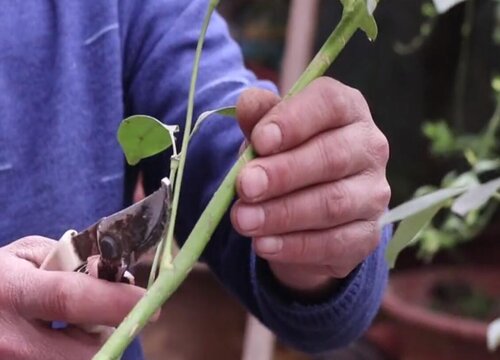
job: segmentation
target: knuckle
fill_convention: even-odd
[[[242,92],[237,101],[236,108],[237,118],[239,119],[242,117],[248,117],[247,112],[251,111],[251,112],[264,115],[270,108],[274,105],[271,99],[277,101],[278,97],[273,93],[268,90],[253,87],[246,90]]]
[[[388,161],[390,153],[390,149],[389,144],[387,139],[383,133],[377,129],[374,135],[371,136],[371,140],[369,143],[369,150],[375,160],[377,164],[381,164],[385,166]]]
[[[351,108],[356,120],[364,120],[372,123],[372,119],[369,106],[367,100],[359,89],[355,88],[349,88],[350,98],[351,102],[350,103]]]
[[[367,103],[365,98],[360,90],[356,88],[352,88],[351,86],[350,91],[350,95],[353,103],[359,106],[367,107]]]
[[[297,177],[289,175],[297,171],[297,169],[300,169],[302,165],[299,158],[296,154],[289,154],[291,155],[286,157],[286,161],[281,163],[281,167],[277,162],[277,169],[274,175],[273,173],[274,179],[269,181],[275,181],[272,185],[275,190],[279,193],[284,193],[298,187],[293,183],[297,183]]]
[[[332,170],[333,160],[333,155],[332,151],[328,148],[330,147],[328,139],[321,135],[315,143],[316,151],[322,171],[321,172],[323,176],[321,177],[326,178],[330,174]],[[344,152],[341,146],[339,145],[340,153],[344,153]],[[340,156],[337,153],[336,156]]]
[[[315,143],[319,160],[322,165],[322,172],[323,178],[329,178],[331,173],[333,170],[337,172],[344,173],[345,168],[345,164],[350,161],[350,154],[349,149],[344,146],[337,146],[334,152],[332,148],[334,143],[332,140],[332,136],[326,134],[319,137]],[[343,139],[338,142],[343,143]]]
[[[378,215],[384,212],[389,204],[391,197],[391,189],[385,177],[382,184],[375,187],[370,193],[370,198],[369,205],[370,215]]]
[[[328,114],[334,112],[335,116],[330,117],[331,122],[337,119],[345,119],[351,104],[351,100],[348,93],[339,87],[339,83],[332,79],[327,77],[324,77],[317,80],[317,89],[315,89],[317,95],[319,99],[319,105],[321,112]]]
[[[391,188],[389,184],[385,178],[384,182],[379,191],[377,200],[381,203],[382,207],[382,211],[384,211],[389,204],[392,194]]]
[[[367,102],[361,91],[343,84],[329,77],[320,77],[315,83],[317,87],[315,90],[319,97],[322,105],[321,110],[328,112],[334,111],[336,116],[332,117],[332,121],[336,118],[338,123],[338,119],[342,119],[341,123],[345,123],[361,119],[371,119],[369,107]]]
[[[349,199],[347,190],[341,181],[335,183],[325,187],[323,192],[320,196],[321,205],[321,209],[326,220],[333,223],[346,209],[349,209]]]
[[[330,179],[332,171],[336,171],[337,177],[343,177],[349,173],[349,168],[353,158],[352,149],[346,137],[344,132],[337,131],[335,135],[333,133],[320,137],[317,145],[319,148],[319,158],[322,160],[324,176]]]
[[[380,242],[380,229],[377,221],[367,221],[363,224],[365,235],[365,242],[366,246],[362,248],[365,250],[362,256],[363,259],[369,256],[378,246]]]
[[[274,207],[266,207],[266,219],[273,219],[266,225],[268,226],[276,227],[282,231],[286,231],[292,227],[293,220],[294,214],[294,207],[293,202],[289,197],[285,197],[279,201],[281,203],[278,205],[279,211]]]
[[[336,229],[326,234],[328,237],[324,247],[323,252],[325,259],[324,258],[325,263],[332,263],[334,260],[337,264],[341,264],[339,260],[344,259],[348,251],[346,244],[343,237],[341,229]]]
[[[330,101],[331,110],[332,108],[335,113],[335,115],[332,119],[336,118],[336,121],[342,124],[349,122],[350,115],[351,102],[348,96],[344,93],[337,93],[334,98],[333,97]]]
[[[302,259],[306,258],[309,254],[310,249],[309,238],[305,233],[301,233],[296,235],[297,237],[293,243],[292,248],[291,255],[295,258],[302,258]]]

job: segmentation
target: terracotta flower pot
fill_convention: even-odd
[[[500,300],[500,266],[478,267],[472,267],[446,266],[437,268],[433,267],[410,270],[394,274],[391,278],[390,283],[383,302],[382,311],[386,318],[384,325],[379,328],[379,336],[382,332],[385,337],[385,343],[391,346],[391,354],[398,359],[411,360],[431,360],[435,359],[444,360],[479,360],[500,359],[500,352],[489,353],[486,346],[486,334],[488,322],[449,314],[431,309],[432,299],[431,295],[437,284],[450,283],[459,281],[465,284],[470,284],[488,296]],[[374,336],[380,338],[375,332]]]

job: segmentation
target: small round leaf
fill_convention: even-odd
[[[174,134],[179,130],[178,126],[172,126],[166,125],[153,117],[145,115],[134,115],[123,120],[119,127],[117,137],[126,157],[127,161],[130,165],[135,165],[141,160],[159,153],[170,147],[175,140]]]

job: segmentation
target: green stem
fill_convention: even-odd
[[[237,176],[246,163],[256,156],[250,145],[245,150],[226,176],[222,183],[210,201],[169,269],[161,271],[157,279],[144,296],[124,320],[93,359],[98,360],[113,360],[118,359],[125,349],[147,323],[149,318],[155,313],[184,280],[201,255],[222,218],[227,212],[235,196],[235,184]],[[293,96],[326,71],[355,32],[359,27],[366,2],[361,0],[356,2],[353,9],[344,13],[340,22],[314,59],[287,95],[287,97]],[[179,171],[178,180],[181,176]],[[183,151],[183,155],[187,154]]]
[[[167,232],[167,237],[166,244],[161,261],[161,270],[170,270],[172,267],[172,261],[171,250],[173,242],[174,233],[181,188],[186,159],[188,145],[191,132],[194,108],[194,100],[201,56],[204,42],[206,34],[210,21],[212,15],[220,0],[210,0],[207,12],[204,19],[200,36],[197,45],[193,67],[191,80],[188,98],[188,102],[184,132],[183,137],[181,153],[179,161],[177,177],[178,180],[175,184],[172,205],[172,209],[169,226]]]
[[[293,96],[299,92],[318,77],[323,75],[340,53],[350,39],[359,27],[360,21],[364,15],[362,7],[366,7],[365,1],[356,1],[353,9],[346,12],[345,10],[339,23],[298,80],[290,90],[286,97]]]
[[[486,158],[490,152],[496,145],[496,137],[498,132],[500,128],[500,93],[496,99],[496,106],[495,111],[487,126],[486,131],[481,142],[481,147],[479,151],[478,158]]]
[[[465,115],[464,109],[466,90],[468,69],[470,60],[471,34],[474,23],[475,9],[475,0],[469,0],[466,4],[464,21],[461,28],[462,38],[455,80],[454,97],[454,126],[460,134],[464,129]]]
[[[172,260],[173,248],[173,239],[168,240],[165,233],[156,250],[155,255],[152,266],[150,272],[148,284],[147,288],[149,289],[152,285],[156,278],[160,261],[162,254],[169,257],[169,264]],[[177,171],[179,162],[177,151],[174,146],[174,154],[171,158],[169,179],[171,184],[175,184]],[[167,220],[168,227],[172,226],[171,221],[170,214],[168,214],[169,218]]]

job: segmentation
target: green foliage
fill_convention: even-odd
[[[119,127],[117,137],[129,164],[134,165],[143,159],[154,155],[169,148],[173,143],[175,146],[175,133],[179,131],[179,126],[170,126],[164,124],[153,117],[144,115],[134,115],[123,120]]]
[[[431,152],[435,155],[447,157],[460,155],[469,164],[469,169],[461,172],[458,168],[450,171],[444,176],[439,187],[427,185],[420,188],[415,194],[415,198],[386,213],[380,222],[383,224],[401,221],[387,251],[388,262],[393,266],[400,251],[410,244],[419,244],[419,255],[429,261],[435,253],[443,249],[449,249],[464,241],[472,239],[487,227],[497,210],[500,198],[498,192],[500,188],[500,153],[497,145],[500,126],[500,82],[496,78],[491,85],[497,96],[497,108],[484,130],[476,134],[466,134],[457,136],[445,121],[424,124],[423,133],[430,141]]]
[[[229,107],[225,107],[213,110],[207,111],[201,114],[198,118],[193,129],[191,136],[195,134],[199,129],[202,124],[210,117],[215,114],[221,115],[234,118],[236,117],[236,108],[235,106],[231,106]]]
[[[373,16],[373,13],[377,5],[378,0],[341,0],[343,7],[343,17],[347,17],[351,15],[356,15],[361,14],[359,22],[359,28],[365,32],[368,38],[372,41],[376,39],[378,32],[377,24]],[[358,11],[357,5],[361,2],[365,3],[362,9]]]
[[[442,189],[422,196],[401,205],[387,213],[380,220],[381,225],[385,225],[402,220],[395,233],[387,250],[386,257],[388,264],[392,267],[394,267],[398,254],[413,241],[424,226],[426,226],[437,213],[450,199],[464,192],[466,188],[460,187],[456,188]]]

